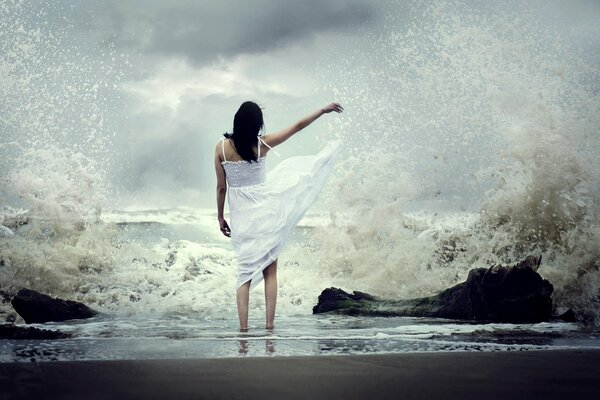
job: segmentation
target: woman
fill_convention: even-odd
[[[215,167],[217,178],[217,199],[218,219],[221,232],[231,239],[238,261],[237,307],[241,331],[248,331],[248,313],[249,291],[264,279],[265,292],[266,328],[273,329],[277,294],[277,259],[290,233],[316,198],[332,168],[339,146],[335,143],[330,143],[316,156],[293,157],[282,162],[266,176],[265,158],[269,151],[287,140],[326,113],[334,112],[341,113],[344,109],[337,103],[332,103],[310,114],[293,125],[276,133],[260,135],[264,127],[262,111],[256,103],[244,102],[234,116],[233,133],[227,134],[217,145],[215,151]],[[226,194],[228,194],[231,229],[224,217],[224,205]]]

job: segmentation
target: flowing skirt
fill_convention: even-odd
[[[292,157],[283,161],[268,173],[264,183],[250,186],[232,187],[228,188],[232,243],[238,260],[238,288],[250,280],[252,289],[263,279],[262,271],[279,257],[291,232],[317,198],[333,168],[335,159],[340,149],[340,142],[330,142],[317,155]]]

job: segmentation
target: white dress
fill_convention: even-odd
[[[228,200],[230,215],[231,238],[238,263],[238,287],[251,280],[250,288],[254,287],[263,279],[262,271],[278,258],[292,230],[314,202],[325,183],[333,167],[335,158],[341,148],[339,142],[330,142],[317,155],[292,157],[283,161],[267,174],[265,158],[260,156],[260,142],[267,144],[258,136],[258,162],[238,161],[227,161],[222,143],[224,161],[222,162],[228,186]]]

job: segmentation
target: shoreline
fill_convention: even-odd
[[[32,362],[0,363],[0,399],[32,398],[79,398],[162,399],[166,398],[215,399],[223,398],[266,399],[359,399],[372,397],[379,399],[467,399],[472,398],[499,399],[516,398],[529,399],[600,398],[600,386],[597,382],[597,373],[600,369],[600,350],[550,350],[515,352],[453,352],[285,357],[256,357],[204,359],[176,359]]]

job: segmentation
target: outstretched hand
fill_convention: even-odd
[[[227,237],[231,237],[231,231],[226,220],[224,219],[219,219],[220,231]]]
[[[325,113],[329,113],[334,111],[338,113],[344,112],[342,111],[344,110],[343,107],[338,103],[331,103],[323,108],[322,111]]]

